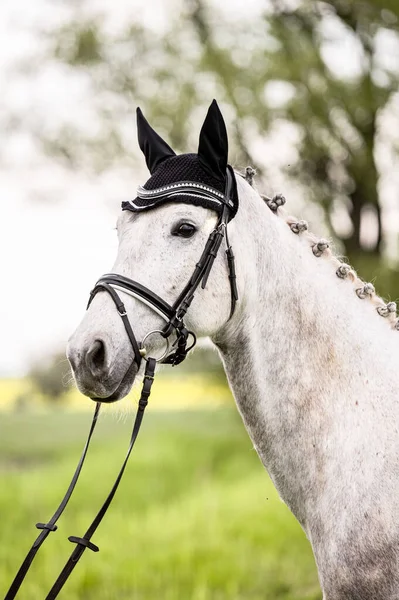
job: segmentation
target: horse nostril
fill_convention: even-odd
[[[104,343],[100,340],[95,340],[89,349],[86,355],[86,363],[88,367],[94,376],[97,376],[103,373],[105,365],[105,347]]]

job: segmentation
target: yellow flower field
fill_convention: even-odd
[[[197,374],[190,374],[190,376],[172,376],[160,373],[154,383],[150,401],[152,407],[163,410],[167,409],[198,408],[222,405],[232,401],[231,394],[228,388],[223,382]],[[11,378],[9,379],[0,379],[0,410],[12,410],[18,408],[45,408],[48,404],[45,398],[33,390],[29,381],[22,378]],[[59,403],[77,410],[92,410],[92,404],[89,399],[83,396],[75,387],[71,387]],[[117,404],[118,408],[127,409],[138,399],[140,387],[138,384],[125,400]]]

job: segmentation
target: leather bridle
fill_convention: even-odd
[[[98,292],[105,291],[109,293],[122,319],[133,349],[137,365],[139,368],[142,357],[146,355],[146,351],[143,340],[139,345],[135,337],[127,316],[125,307],[116,290],[119,290],[133,296],[159,314],[167,322],[163,329],[149,332],[146,337],[158,332],[167,342],[172,333],[177,337],[173,345],[174,351],[156,361],[166,364],[179,365],[196,343],[196,335],[184,326],[184,318],[193,300],[195,292],[200,285],[204,289],[214,262],[224,237],[226,238],[226,252],[231,294],[231,306],[229,319],[233,315],[238,297],[236,279],[234,254],[230,245],[227,233],[227,225],[229,220],[230,206],[229,202],[233,184],[233,175],[228,167],[226,173],[226,187],[224,195],[216,191],[218,200],[223,205],[218,222],[209,236],[202,254],[190,279],[173,304],[169,304],[152,291],[138,282],[118,274],[113,273],[104,275],[98,280],[90,295],[88,307]],[[193,190],[198,191],[198,184],[192,182]],[[164,194],[171,194],[164,186]],[[189,337],[193,342],[187,347]],[[190,185],[190,181],[185,183],[186,188]],[[170,200],[174,201],[171,195]]]
[[[177,188],[184,189],[185,193],[215,202],[215,207],[220,207],[218,222],[209,236],[202,254],[190,279],[173,304],[169,304],[142,284],[118,274],[113,273],[104,275],[98,280],[90,294],[88,308],[96,294],[104,290],[110,295],[122,320],[133,350],[135,364],[139,370],[143,358],[146,362],[141,393],[127,452],[116,480],[102,506],[83,537],[73,536],[67,538],[76,546],[45,600],[55,599],[86,549],[98,552],[99,548],[90,541],[92,537],[103,519],[119,485],[135,442],[137,438],[154,379],[156,363],[179,365],[196,343],[196,335],[185,327],[184,318],[193,300],[196,291],[200,285],[204,290],[211,270],[224,238],[226,242],[226,253],[231,293],[231,306],[229,319],[233,315],[238,298],[234,256],[227,234],[227,225],[231,218],[232,194],[234,175],[230,166],[226,172],[226,184],[224,194],[207,186],[202,186],[196,182],[181,182],[152,192],[153,196],[166,196],[169,201],[173,201]],[[6,595],[4,600],[13,600],[19,589],[39,549],[50,533],[57,530],[56,523],[66,507],[78,480],[99,415],[101,403],[97,401],[87,440],[75,471],[64,497],[54,514],[48,522],[35,524],[40,532],[24,560]],[[129,294],[147,305],[164,319],[166,323],[163,329],[149,332],[139,344],[136,339],[123,302],[116,290]],[[155,333],[159,333],[166,341],[167,349],[163,356],[156,358],[147,356],[145,345],[146,338]],[[169,338],[174,335],[175,339],[170,352]]]

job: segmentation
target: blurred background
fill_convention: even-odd
[[[231,164],[240,170],[251,164],[257,169],[257,187],[266,194],[284,193],[291,214],[309,220],[313,231],[333,239],[335,247],[386,300],[399,299],[399,6],[396,0],[230,0],[224,3],[213,0],[55,0],[16,0],[0,5],[0,243],[2,282],[0,323],[0,593],[8,587],[35,534],[34,523],[49,518],[66,487],[89,425],[91,404],[74,389],[64,352],[65,342],[83,314],[88,293],[98,276],[111,268],[117,246],[115,224],[121,201],[134,196],[136,186],[148,177],[136,140],[135,107],[140,105],[149,121],[178,152],[196,151],[199,129],[211,99],[219,100],[229,132]],[[199,350],[177,370],[165,370],[156,384],[145,428],[114,505],[94,540],[101,548],[100,555],[86,553],[65,591],[64,598],[270,599],[321,599],[315,568],[307,539],[279,499],[257,458],[237,414],[216,353],[209,346]],[[57,534],[45,546],[35,562],[21,597],[42,600],[71,550],[65,538],[84,530],[110,487],[127,443],[136,395],[105,411],[81,481]]]

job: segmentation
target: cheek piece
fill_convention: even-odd
[[[192,302],[195,292],[200,285],[204,289],[214,262],[224,238],[226,242],[226,254],[231,293],[230,319],[233,315],[238,297],[236,282],[234,255],[228,239],[227,230],[228,222],[235,216],[236,208],[232,199],[233,186],[235,182],[233,170],[228,165],[226,173],[226,182],[224,194],[210,186],[188,181],[178,182],[153,190],[139,189],[137,201],[150,199],[154,201],[153,207],[159,200],[170,202],[182,195],[194,199],[197,204],[215,208],[219,215],[217,225],[211,233],[190,279],[173,304],[170,305],[146,287],[135,281],[114,273],[103,275],[97,282],[90,294],[88,307],[96,294],[103,291],[110,295],[122,320],[134,353],[134,361],[139,369],[143,358],[146,363],[141,394],[126,455],[114,484],[99,511],[86,532],[82,537],[72,536],[68,538],[76,546],[45,600],[52,600],[56,598],[73,570],[86,549],[98,552],[100,548],[90,541],[107,511],[117,490],[139,431],[154,379],[156,364],[158,362],[174,366],[181,363],[196,343],[196,335],[185,327],[184,318]],[[20,568],[4,600],[14,599],[39,549],[50,533],[57,530],[56,523],[65,509],[77,482],[85,459],[91,438],[98,419],[101,403],[97,402],[88,437],[72,479],[65,495],[57,509],[48,522],[35,524],[40,532]],[[129,294],[148,306],[164,319],[166,323],[163,329],[148,332],[141,342],[137,342],[123,303],[116,290]],[[156,358],[148,357],[144,342],[153,334],[160,334],[166,342],[166,350],[162,356]],[[139,212],[140,208],[132,202],[123,203],[123,209]],[[169,340],[173,335],[175,339],[170,349]]]

